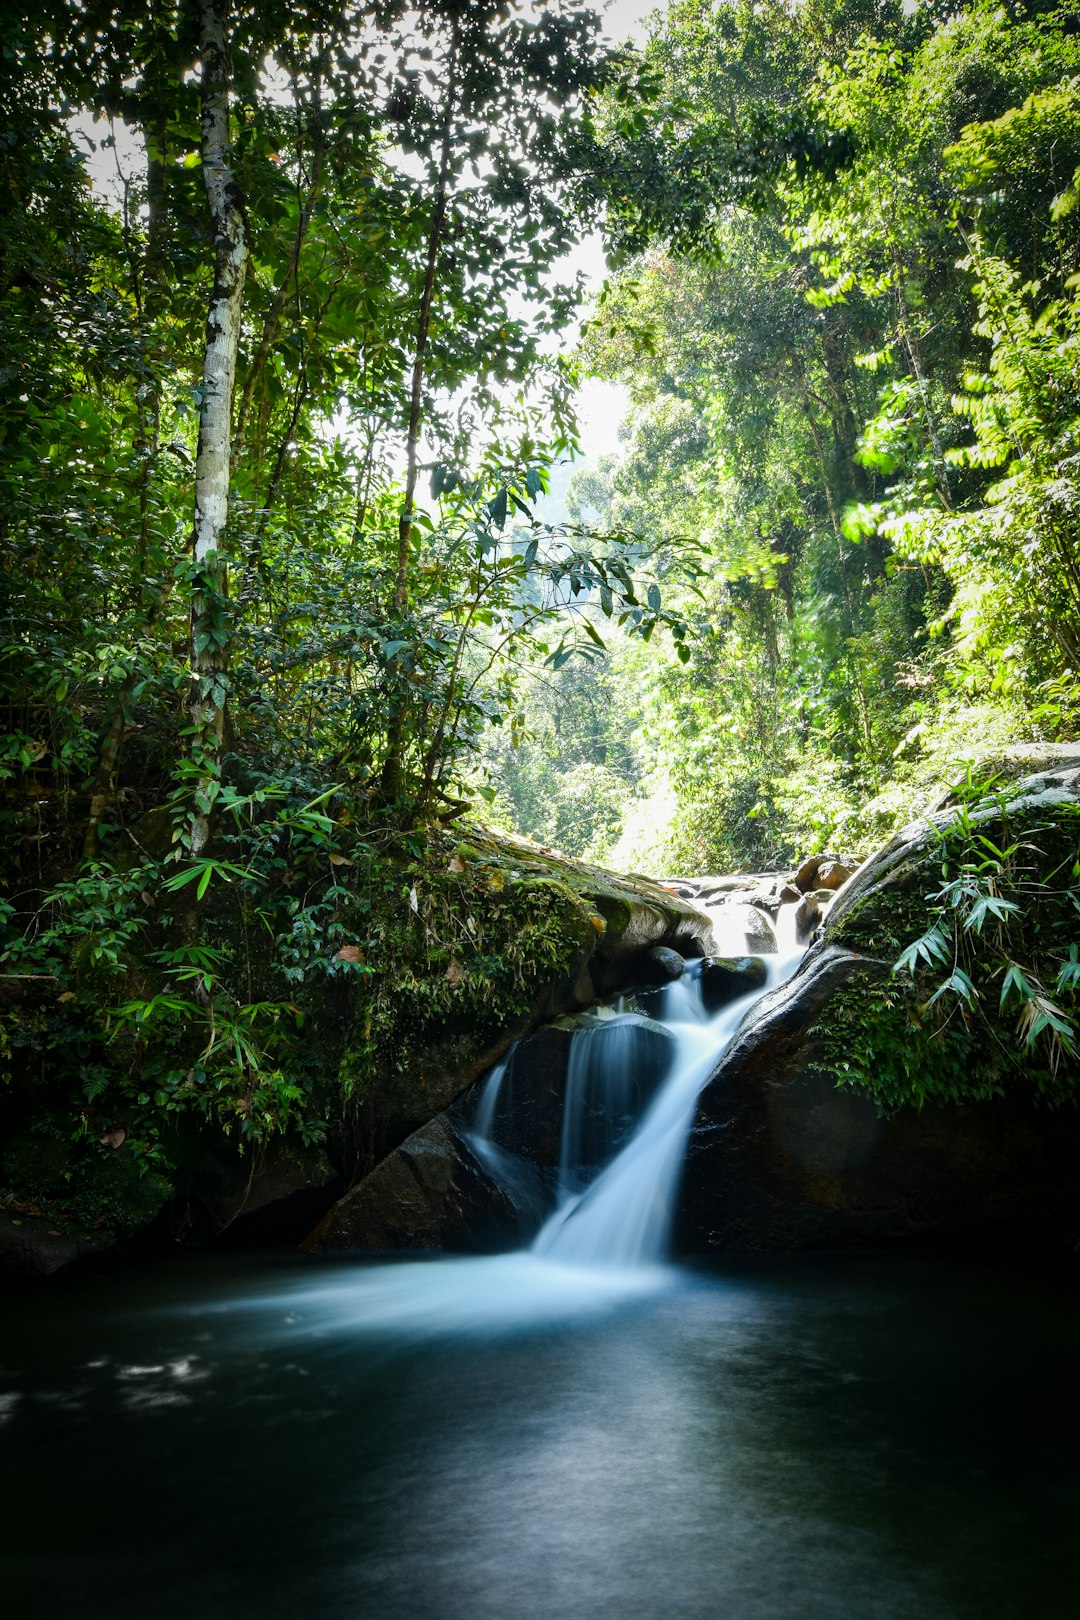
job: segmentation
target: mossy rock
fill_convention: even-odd
[[[888,969],[939,920],[961,946],[951,967],[961,966],[972,986],[971,996],[937,991],[950,975],[950,964],[922,961],[915,972],[888,973],[867,992],[838,991],[831,1001],[823,1041],[825,1062],[840,1083],[864,1087],[881,1106],[893,1110],[933,1099],[946,1102],[984,1100],[1018,1087],[1058,1104],[1075,1097],[1080,1074],[1080,1058],[1046,1043],[1027,1046],[1018,1034],[1016,1009],[1000,1010],[1002,978],[1009,960],[1022,965],[1030,982],[1052,987],[1070,946],[1080,941],[1080,889],[1075,870],[1080,854],[1080,766],[1057,765],[965,806],[947,806],[905,829],[866,863],[840,894],[824,924],[824,944],[878,960]],[[1020,908],[981,932],[965,931],[937,900],[944,885],[994,858],[993,851],[1011,852],[1003,875],[994,877],[995,891]],[[1066,1014],[1076,1003],[1068,991],[1057,998]]]
[[[1073,1109],[1052,1113],[1024,1086],[1010,1086],[1003,1094],[971,1086],[956,1098],[907,1096],[921,1105],[882,1109],[867,1076],[872,1064],[878,1077],[887,1072],[904,1037],[903,1009],[888,965],[832,945],[810,951],[796,976],[755,1004],[701,1095],[687,1153],[676,1230],[677,1246],[685,1252],[748,1252],[963,1241],[1060,1246],[1071,1244],[1080,1185],[1080,1113]]]

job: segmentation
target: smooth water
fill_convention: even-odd
[[[202,1259],[87,1276],[5,1300],[0,1335],[0,1600],[6,1620],[567,1620],[1072,1620],[1080,1572],[1077,1387],[1080,1323],[1074,1273],[968,1260],[816,1257],[695,1272],[575,1272],[526,1256],[380,1267]]]
[[[820,1258],[688,1272],[661,1263],[695,1098],[749,1002],[706,1019],[690,976],[666,997],[674,1060],[634,1130],[626,1075],[606,1068],[633,1053],[622,1034],[579,1063],[568,1094],[582,1124],[563,1133],[563,1176],[584,1153],[596,1156],[592,1184],[563,1198],[530,1250],[499,1257],[376,1265],[212,1260],[105,1272],[8,1300],[0,1340],[0,1592],[5,1620],[705,1620],[1048,1620],[1076,1614],[1078,1475],[1076,1363],[1080,1329],[1074,1274],[979,1262]],[[494,1167],[504,1070],[493,1072],[480,1098],[474,1142]],[[599,1089],[610,1087],[618,1122],[589,1137]],[[774,963],[773,983],[795,963]]]
[[[793,974],[802,953],[768,962],[766,988],[736,1000],[709,1019],[703,1012],[698,979],[689,974],[667,988],[663,1020],[675,1039],[671,1069],[627,1145],[578,1196],[561,1203],[539,1233],[532,1248],[540,1256],[577,1266],[637,1267],[660,1264],[664,1256],[674,1215],[683,1158],[698,1097],[753,1002]],[[596,1041],[596,1035],[577,1036],[575,1046]],[[618,1084],[621,1077],[617,1066],[611,1072],[609,1084]],[[567,1114],[573,1100],[568,1083]],[[621,1055],[603,1050],[605,1060]],[[572,1047],[570,1077],[575,1073]]]

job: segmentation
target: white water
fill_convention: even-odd
[[[679,1274],[663,1262],[677,1196],[683,1158],[697,1099],[748,1009],[763,991],[742,998],[711,1018],[702,1007],[699,977],[691,971],[665,991],[663,1021],[673,1037],[674,1058],[631,1138],[584,1190],[567,1196],[545,1223],[530,1248],[490,1257],[448,1257],[332,1272],[305,1287],[228,1304],[229,1312],[267,1312],[270,1338],[338,1333],[414,1341],[458,1335],[493,1337],[562,1322],[592,1321],[673,1287]],[[498,1140],[501,1110],[512,1102],[512,1053],[490,1073],[481,1091],[470,1144],[495,1178],[511,1188],[526,1165]],[[575,1037],[583,1046],[595,1041],[598,1069],[610,1028],[632,1022],[619,1008],[599,1011],[595,1027]],[[794,972],[801,952],[768,960],[768,989]],[[620,1052],[608,1044],[605,1057],[617,1063]]]
[[[331,1273],[306,1287],[231,1304],[229,1310],[270,1311],[273,1338],[338,1332],[411,1341],[463,1334],[488,1338],[549,1325],[594,1320],[672,1287],[679,1274],[663,1263],[676,1203],[683,1158],[697,1100],[744,1016],[763,991],[741,998],[711,1018],[703,1008],[699,975],[691,970],[665,990],[662,1021],[675,1049],[669,1069],[656,1087],[656,1054],[645,1051],[651,1021],[626,1014],[622,1003],[598,1010],[574,1041],[592,1052],[578,1054],[579,1073],[592,1076],[579,1090],[594,1114],[609,1082],[616,1101],[633,1097],[618,1066],[640,1062],[654,1094],[627,1142],[625,1117],[617,1132],[625,1143],[620,1149],[609,1135],[589,1135],[596,1127],[564,1126],[560,1152],[562,1185],[588,1171],[574,1159],[595,1148],[599,1153],[589,1186],[559,1194],[559,1202],[528,1249],[490,1257],[448,1257],[350,1269],[345,1276]],[[541,1173],[498,1140],[514,1108],[513,1049],[486,1077],[468,1141],[491,1175],[528,1207],[534,1197],[550,1200]],[[792,940],[785,955],[767,960],[767,990],[794,972],[801,954]],[[617,1030],[635,1029],[640,1046]]]
[[[594,1028],[576,1035],[569,1050],[563,1107],[557,1199],[561,1208],[579,1197],[589,1176],[582,1176],[582,1166],[603,1167],[629,1142],[640,1120],[649,1087],[650,1049],[659,1038],[650,1026],[632,1014],[598,1020]],[[658,1069],[654,1050],[651,1065],[654,1078]]]
[[[698,980],[688,976],[668,988],[664,1021],[677,1039],[672,1069],[628,1144],[583,1192],[561,1205],[544,1225],[531,1247],[535,1255],[576,1267],[632,1268],[653,1267],[663,1258],[671,1227],[685,1149],[697,1098],[749,1008],[765,991],[739,998],[710,1019],[703,1012]],[[768,960],[767,990],[784,981],[796,968],[801,952]]]
[[[492,1068],[484,1084],[478,1104],[473,1126],[473,1135],[478,1141],[487,1142],[491,1140],[499,1097],[503,1082],[512,1061],[514,1047],[511,1047],[504,1058]]]

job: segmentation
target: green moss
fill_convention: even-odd
[[[0,1161],[0,1202],[16,1213],[43,1215],[63,1229],[89,1236],[97,1234],[121,1239],[147,1225],[164,1205],[173,1190],[168,1179],[123,1145],[114,1149],[89,1138],[73,1139],[65,1137],[66,1119],[50,1114],[37,1119],[34,1129],[13,1139]]]
[[[998,1095],[1003,1089],[1000,1064],[992,1061],[975,1068],[971,1033],[961,1018],[943,1026],[930,1025],[921,1014],[918,994],[892,976],[876,979],[861,975],[841,987],[829,1000],[827,1011],[814,1025],[809,1035],[820,1056],[816,1066],[830,1074],[839,1086],[866,1090],[882,1110],[890,1114],[906,1107],[921,1108],[928,1100],[958,1102]]]
[[[616,896],[602,895],[597,898],[597,909],[604,919],[609,933],[614,937],[621,937],[629,927],[632,915],[632,908],[627,901]]]
[[[832,926],[825,925],[829,942],[860,953],[892,961],[910,940],[925,929],[927,914],[926,896],[922,891],[929,877],[925,869],[912,867],[887,887],[854,903]]]

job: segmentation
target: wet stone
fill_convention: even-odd
[[[738,998],[764,988],[767,972],[765,961],[758,957],[745,956],[734,958],[708,958],[703,965],[701,975],[701,990],[703,1004],[708,1012],[714,1013]]]

